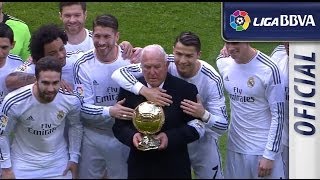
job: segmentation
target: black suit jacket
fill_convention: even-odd
[[[192,84],[173,76],[169,72],[163,86],[163,89],[167,90],[167,93],[172,96],[173,103],[169,106],[164,107],[165,122],[160,132],[165,132],[168,138],[168,147],[164,150],[157,150],[141,151],[136,149],[133,145],[133,135],[138,132],[131,121],[116,119],[113,128],[114,135],[119,141],[131,148],[128,160],[128,178],[191,178],[191,173],[189,156],[187,148],[187,144],[198,139],[199,135],[195,128],[187,125],[187,122],[195,118],[183,112],[179,105],[183,99],[188,99],[196,101],[196,96],[198,92],[196,86]],[[124,106],[135,109],[141,102],[148,101],[143,96],[134,94],[121,88],[119,93],[118,100],[126,99]],[[144,78],[140,78],[139,81],[146,85]]]

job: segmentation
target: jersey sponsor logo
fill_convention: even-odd
[[[58,110],[57,117],[60,121],[61,120],[62,120],[65,114],[63,110],[60,110],[59,112]]]
[[[254,97],[243,96],[239,95],[232,94],[228,95],[231,97],[229,98],[235,101],[244,102],[254,102],[254,100],[255,102]]]
[[[41,129],[35,129],[32,127],[28,127],[27,130],[29,133],[40,136],[48,135],[56,131],[57,127],[56,125],[48,123],[44,123],[40,124]]]
[[[255,101],[254,97],[251,97],[242,95],[243,90],[241,88],[235,87],[233,88],[234,94],[229,94],[230,99],[234,101],[245,102],[253,102]]]
[[[249,77],[248,81],[247,82],[247,86],[250,88],[252,88],[254,85],[255,84],[254,77]]]
[[[112,102],[116,101],[118,98],[118,96],[120,88],[116,87],[114,87],[110,86],[106,88],[106,93],[102,96],[97,95],[96,98],[95,102],[97,103]]]

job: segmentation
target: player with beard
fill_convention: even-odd
[[[61,65],[53,56],[46,56],[37,62],[35,69],[36,82],[13,91],[6,96],[1,106],[0,143],[0,157],[3,179],[24,178],[32,179],[35,178],[76,178],[78,160],[80,153],[80,148],[82,137],[83,127],[80,121],[80,111],[81,103],[78,97],[60,90],[61,74]],[[70,124],[69,131],[69,147],[63,137],[66,120],[67,118]],[[10,149],[8,135],[15,129],[15,135]]]
[[[115,69],[130,64],[130,61],[124,60],[121,55],[122,51],[120,47],[116,45],[119,38],[118,25],[118,21],[113,15],[101,15],[96,17],[93,23],[93,40],[95,48],[87,52],[76,61],[74,71],[75,83],[75,87],[78,93],[83,97],[84,103],[81,109],[81,117],[84,127],[84,135],[81,150],[82,154],[81,158],[79,176],[85,179],[98,179],[103,177],[105,168],[107,170],[108,178],[127,178],[127,160],[129,148],[118,141],[114,136],[112,129],[114,122],[114,117],[118,117],[122,114],[127,115],[128,120],[133,114],[133,110],[122,106],[123,100],[117,103],[117,97],[119,92],[120,86],[111,79],[111,75]]]

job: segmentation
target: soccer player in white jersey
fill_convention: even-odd
[[[4,23],[0,23],[0,73],[0,106],[4,98],[9,92],[10,91],[6,88],[5,81],[6,76],[12,72],[19,66],[23,64],[23,60],[18,56],[11,54],[10,55],[10,51],[14,46],[14,36],[13,31],[8,25]],[[1,175],[1,168],[0,170],[0,177]]]
[[[42,57],[50,55],[56,57],[55,59],[62,65],[62,73],[61,86],[63,90],[66,89],[69,93],[73,93],[74,87],[73,67],[77,59],[81,52],[69,52],[67,53],[64,47],[67,41],[67,37],[64,31],[55,24],[48,24],[42,26],[33,33],[31,38],[30,45],[31,56],[32,56],[34,63],[26,62],[18,68],[6,78],[7,82],[6,82],[9,89],[16,89],[26,85],[31,84],[35,82],[35,63]],[[68,142],[68,132],[69,124],[67,121],[65,128],[65,137]]]
[[[93,23],[93,40],[95,48],[87,52],[77,60],[74,70],[75,75],[75,87],[77,92],[83,97],[84,103],[81,109],[81,117],[84,127],[84,134],[81,151],[82,153],[79,174],[79,178],[92,179],[90,178],[98,179],[104,177],[104,170],[107,169],[108,178],[127,178],[127,165],[126,161],[129,153],[129,148],[117,140],[114,136],[112,129],[114,122],[114,117],[121,118],[120,115],[125,114],[127,119],[133,116],[133,109],[127,108],[122,106],[123,100],[117,103],[117,97],[119,92],[120,86],[111,79],[111,74],[117,69],[130,63],[128,60],[124,60],[121,54],[121,48],[115,43],[119,40],[118,21],[113,15],[101,15],[96,17]]]
[[[61,85],[63,89],[68,89],[69,92],[73,92],[74,88],[73,66],[77,59],[83,52],[66,52],[65,45],[67,42],[67,37],[64,31],[55,24],[48,24],[42,26],[33,33],[31,38],[30,45],[30,49],[32,58],[34,63],[25,62],[23,65],[16,69],[16,72],[10,74],[6,79],[6,84],[9,89],[13,90],[21,87],[35,82],[34,71],[35,63],[42,57],[50,55],[56,57],[56,58],[62,66],[62,76]]]
[[[282,146],[283,150],[282,151],[282,155],[284,166],[284,170],[285,178],[289,180],[289,73],[288,75],[289,67],[289,44],[288,42],[284,42],[283,44],[277,46],[271,54],[271,59],[276,62],[278,66],[281,73],[283,73],[283,80],[285,88],[285,99],[286,97],[284,113],[285,111],[284,118],[284,122],[282,138]]]
[[[223,83],[221,77],[213,67],[203,60],[200,60],[201,44],[199,37],[195,34],[191,32],[182,32],[176,39],[174,43],[173,52],[174,55],[170,55],[168,59],[169,63],[168,72],[175,76],[185,80],[197,86],[199,93],[198,102],[194,102],[189,100],[184,100],[181,105],[185,112],[206,122],[206,133],[202,138],[188,145],[188,149],[192,167],[196,177],[202,179],[223,178],[223,173],[221,165],[221,159],[218,146],[218,139],[228,128],[228,119],[226,111]],[[135,79],[142,76],[142,70],[139,63],[120,68],[113,73],[112,78],[116,82],[122,87],[131,92],[145,96],[149,100],[156,101],[160,104],[170,103],[170,101],[166,100],[167,96],[162,96],[163,94],[155,89],[148,88]]]
[[[217,66],[224,82],[224,86],[229,95],[231,112],[231,120],[228,134],[227,155],[225,173],[225,178],[242,178],[249,179],[262,177],[265,178],[283,178],[284,174],[281,153],[281,141],[284,119],[284,90],[283,81],[278,67],[268,56],[256,49],[252,48],[248,42],[226,42],[226,48],[231,57],[221,58],[217,57]]]
[[[65,31],[68,37],[68,41],[65,47],[67,52],[76,51],[80,50],[84,52],[93,49],[94,47],[92,39],[92,31],[89,30],[85,28],[85,23],[87,15],[86,4],[86,2],[60,2],[59,5],[59,9],[60,19],[62,22],[64,26]]]
[[[83,131],[83,127],[80,121],[80,116],[81,100],[76,96],[59,90],[61,77],[61,64],[51,56],[47,56],[37,61],[35,69],[35,73],[37,81],[33,84],[25,86],[9,93],[5,98],[1,106],[0,153],[0,157],[2,172],[2,177],[6,179],[19,178],[25,178],[29,179],[38,178],[76,178],[77,167]],[[69,148],[67,148],[67,144],[63,137],[65,123],[67,119],[70,123],[69,134]],[[15,133],[11,147],[9,146],[8,137],[13,129]]]
[[[86,2],[59,2],[59,17],[62,22],[64,26],[65,31],[68,37],[67,43],[65,47],[67,52],[80,51],[85,52],[90,50],[94,48],[92,37],[92,31],[85,28],[85,22],[87,17],[87,13]],[[135,56],[135,50],[132,46],[129,41],[123,41],[120,46],[123,50],[123,57],[131,59]]]
[[[0,23],[0,73],[0,106],[4,98],[9,92],[5,84],[5,80],[6,76],[12,72],[18,67],[23,64],[23,60],[18,56],[11,54],[10,55],[10,51],[14,46],[14,35],[12,30],[8,25],[4,23]]]

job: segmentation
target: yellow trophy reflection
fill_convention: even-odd
[[[144,151],[150,150],[153,149],[157,149],[160,145],[160,140],[154,138],[156,133],[160,131],[164,123],[165,119],[164,111],[163,111],[162,107],[157,105],[149,100],[138,105],[135,109],[133,119],[133,123],[135,127],[139,132],[143,134],[143,136],[142,140],[139,144],[138,149]]]

